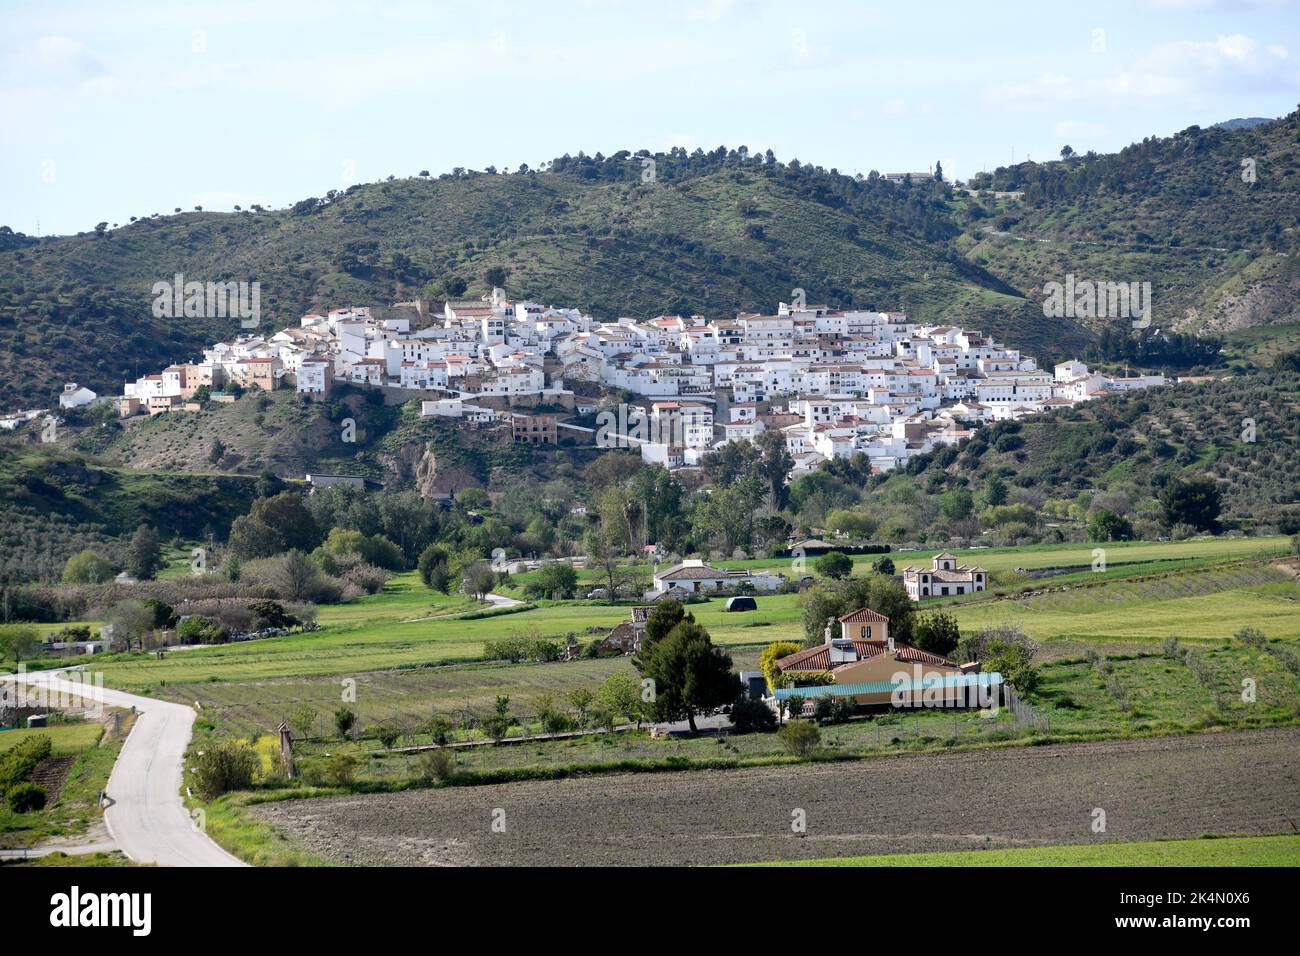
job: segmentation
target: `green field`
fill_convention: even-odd
[[[106,784],[125,736],[129,731],[130,717],[123,721],[122,735],[112,740],[102,740],[104,728],[100,722],[57,724],[47,728],[0,731],[0,753],[28,737],[47,734],[52,740],[52,757],[77,756],[69,770],[59,800],[40,811],[16,813],[0,801],[0,848],[32,847],[54,838],[77,837],[102,818],[96,797]]]
[[[760,866],[930,867],[937,866],[1053,867],[1058,866],[1160,866],[1175,867],[1300,866],[1300,835],[1265,837],[1234,837],[1124,843],[1107,843],[978,851],[964,851],[853,857],[765,863]]]
[[[1260,561],[1240,563],[1263,552],[1277,553],[1286,539],[1204,539],[1186,542],[1121,545],[1108,547],[1108,571],[1034,581],[1032,591],[954,602],[950,609],[964,630],[1013,620],[1038,640],[1150,644],[1176,634],[1190,641],[1228,638],[1243,626],[1259,627],[1271,638],[1300,639],[1300,585]],[[627,607],[583,602],[546,602],[521,612],[470,618],[456,616],[478,607],[471,599],[431,592],[412,571],[395,577],[381,593],[344,605],[321,607],[318,620],[324,630],[259,641],[172,652],[163,659],[142,655],[106,659],[99,665],[109,686],[143,691],[176,684],[359,675],[367,672],[469,661],[480,658],[486,641],[513,635],[559,639],[571,634],[584,643],[626,619]],[[689,608],[719,644],[736,647],[803,638],[798,594],[760,596],[758,613],[726,614],[723,599],[712,599]],[[1091,546],[1074,545],[1016,551],[961,552],[962,559],[991,567],[1074,566],[1091,560]],[[1050,590],[1075,583],[1093,585],[1065,591]]]
[[[963,630],[1012,622],[1040,641],[1068,640],[1125,643],[1157,643],[1170,635],[1193,641],[1226,639],[1246,625],[1258,628],[1272,638],[1300,639],[1300,586],[1281,572],[1263,565],[1194,571],[1135,581],[1111,581],[1100,587],[1080,588],[1062,592],[1040,591],[991,601],[962,603],[950,609]]]
[[[102,724],[90,721],[81,723],[56,724],[46,728],[0,730],[0,753],[16,746],[25,739],[36,736],[47,736],[51,738],[52,748],[51,755],[56,757],[76,754],[97,746],[103,731]]]

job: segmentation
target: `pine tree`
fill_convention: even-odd
[[[127,573],[139,580],[152,580],[162,564],[160,540],[156,531],[148,525],[140,525],[134,535],[127,550],[126,563]]]

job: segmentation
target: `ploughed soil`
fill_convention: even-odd
[[[1300,727],[1185,736],[903,756],[836,764],[805,764],[737,770],[605,775],[561,780],[277,802],[253,806],[252,811],[323,857],[340,863],[367,865],[697,865],[840,856],[1198,837],[1204,834],[1290,834],[1300,823]],[[1104,811],[1105,832],[1095,832],[1096,810]],[[800,817],[807,823],[805,833],[794,832]]]

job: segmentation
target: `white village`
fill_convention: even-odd
[[[941,445],[956,445],[986,422],[1025,417],[1118,392],[1165,384],[1162,374],[1115,377],[1095,372],[1079,360],[1060,363],[1051,371],[975,329],[916,323],[904,313],[848,310],[782,302],[771,316],[742,312],[730,320],[674,315],[601,321],[578,309],[511,300],[498,288],[489,296],[434,305],[422,299],[379,309],[351,307],[303,315],[298,324],[268,335],[248,334],[205,348],[201,359],[127,382],[118,403],[120,416],[200,410],[199,397],[228,402],[236,390],[289,388],[309,397],[326,397],[339,382],[386,390],[388,401],[421,400],[422,415],[473,421],[512,420],[516,440],[553,445],[564,434],[590,444],[595,430],[564,423],[563,416],[526,414],[529,407],[562,408],[589,415],[619,393],[628,400],[625,416],[611,433],[620,445],[639,449],[642,459],[673,469],[694,467],[708,450],[773,429],[783,432],[798,476],[831,459],[867,455],[873,471],[886,472]]]

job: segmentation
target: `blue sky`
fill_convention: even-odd
[[[1291,0],[1124,0],[1120,2],[864,3],[764,0],[545,0],[541,2],[157,2],[75,2],[3,0],[0,21],[0,223],[31,234],[64,233],[175,208],[230,209],[234,204],[279,206],[359,181],[463,167],[535,165],[562,153],[745,145],[844,171],[927,169],[937,160],[959,178],[1016,159],[1054,157],[1063,145],[1109,152],[1144,137],[1239,116],[1282,116],[1300,103],[1300,18]]]

